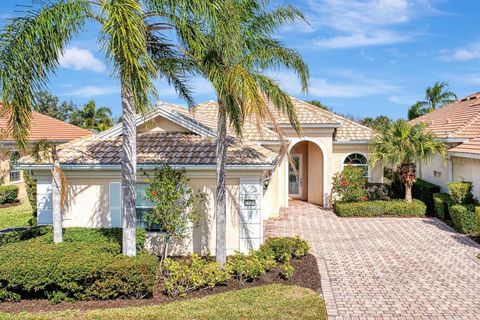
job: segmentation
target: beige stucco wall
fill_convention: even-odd
[[[318,146],[311,142],[308,142],[308,202],[314,204],[323,205],[323,171],[322,169],[324,165],[323,156],[321,149]]]
[[[330,173],[331,180],[335,174],[343,169],[343,164],[345,159],[351,154],[356,153],[360,153],[369,158],[369,148],[368,144],[334,144],[333,148],[331,166]],[[378,183],[383,182],[383,167],[380,163],[374,167],[369,166],[369,181]]]
[[[301,167],[301,173],[299,173],[301,176],[301,200],[308,201],[309,197],[309,141],[301,141],[293,146],[289,153],[292,155],[301,155],[302,162]],[[288,179],[287,182],[288,185]]]
[[[480,200],[480,159],[472,159],[468,158],[452,157],[453,165],[453,181],[471,181],[473,184],[473,193],[476,198]]]
[[[286,200],[288,196],[287,192],[288,186],[285,182],[288,178],[287,173],[288,164],[288,160],[286,156],[283,156],[279,161],[273,173],[268,185],[267,189],[263,192],[262,207],[262,215],[263,219],[278,217],[281,208],[289,206]]]
[[[168,132],[188,132],[188,130],[177,124],[169,120],[162,117],[158,117],[146,123],[139,126],[138,125],[137,131],[140,132],[144,132],[149,131],[156,128],[156,129]]]
[[[442,156],[438,155],[429,163],[417,167],[417,176],[424,180],[437,185],[441,187],[442,192],[448,192],[449,173],[448,160],[445,160]],[[439,173],[441,176],[435,176],[435,171]]]

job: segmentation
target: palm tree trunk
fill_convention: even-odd
[[[410,203],[414,202],[413,201],[412,192],[412,184],[410,183],[405,183],[405,200]]]
[[[122,137],[122,215],[123,243],[122,250],[124,255],[131,256],[136,256],[136,166],[137,162],[136,151],[136,125],[132,94],[129,88],[122,84]]]
[[[413,201],[412,192],[412,188],[414,181],[415,183],[416,175],[416,167],[415,163],[411,162],[405,162],[400,164],[399,168],[399,172],[401,179],[403,182],[405,186],[405,200],[410,203]]]
[[[227,119],[226,109],[222,102],[218,101],[219,106],[218,111],[217,136],[216,157],[217,155],[216,168],[216,202],[215,206],[216,224],[216,261],[223,267],[226,263],[226,176],[226,164],[227,154],[226,131]]]
[[[52,215],[53,225],[54,239],[54,243],[59,243],[63,242],[62,221],[61,193],[61,178],[59,170],[59,164],[58,160],[54,160],[54,165],[52,169]]]

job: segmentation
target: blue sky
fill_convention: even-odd
[[[363,117],[384,114],[394,118],[405,117],[408,107],[416,101],[423,99],[425,88],[437,81],[446,81],[459,97],[480,91],[480,21],[477,14],[480,10],[480,1],[465,0],[322,0],[279,1],[275,4],[293,4],[301,8],[309,18],[309,24],[290,25],[276,34],[286,45],[299,51],[309,65],[311,78],[309,94],[300,94],[296,77],[284,71],[278,71],[271,73],[291,95],[304,99],[318,99],[338,112]],[[120,113],[119,85],[110,76],[110,68],[105,63],[96,43],[97,28],[92,26],[70,43],[61,60],[61,67],[51,79],[49,89],[63,100],[71,100],[80,105],[93,98],[99,104],[111,107],[116,116]],[[200,78],[192,78],[191,82],[197,102],[214,99],[214,94],[207,82]],[[1,1],[0,16],[4,20],[16,14],[16,5],[31,4],[31,0]],[[158,81],[158,90],[161,100],[186,105],[164,82]]]

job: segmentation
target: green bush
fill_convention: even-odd
[[[421,179],[417,179],[413,185],[412,190],[412,194],[413,198],[420,200],[426,204],[427,208],[427,213],[430,215],[434,215],[435,211],[435,206],[434,202],[433,195],[440,192],[440,186],[430,183]]]
[[[272,255],[275,260],[279,262],[283,262],[290,261],[291,258],[299,258],[305,256],[311,249],[310,245],[306,241],[301,239],[297,236],[293,237],[273,237],[267,238],[260,248],[260,251],[264,251],[266,255]]]
[[[386,184],[382,183],[367,183],[366,186],[366,195],[368,200],[388,200],[390,199],[389,194],[389,190]]]
[[[404,200],[376,201],[369,201],[350,203],[335,202],[334,209],[337,215],[341,217],[362,217],[385,216],[417,217],[424,216],[426,212],[426,207],[424,203],[419,200],[414,199],[412,203],[408,203]]]
[[[0,189],[0,205],[3,204],[12,203],[16,201],[18,196],[19,190],[18,186],[14,185],[7,185],[5,186],[1,186]]]
[[[41,238],[10,244],[0,247],[0,287],[4,290],[1,294],[4,300],[10,300],[14,297],[29,298],[47,298],[54,302],[66,300],[112,299],[130,297],[140,298],[152,295],[156,275],[157,257],[145,254],[141,254],[136,257],[130,257],[119,255],[115,244],[103,244],[67,242],[55,245],[42,241]]]
[[[433,195],[434,203],[434,208],[435,216],[443,220],[450,220],[449,208],[451,201],[450,195],[446,193],[436,193]]]
[[[230,274],[222,269],[220,265],[214,261],[210,261],[195,254],[183,260],[176,260],[168,258],[163,261],[162,268],[162,276],[164,280],[164,287],[167,294],[174,297],[183,296],[192,291],[204,288],[212,288],[217,285],[226,281],[230,278]]]
[[[265,255],[260,251],[252,251],[247,255],[238,252],[234,255],[229,257],[226,267],[227,272],[233,276],[236,280],[242,284],[246,283],[248,281],[259,278],[261,275],[275,267],[276,263],[273,256]]]
[[[475,205],[471,204],[466,205],[453,205],[450,209],[450,213],[453,225],[456,230],[461,233],[466,234],[480,231],[479,225],[477,223],[478,218],[476,216],[480,211],[476,210]]]
[[[473,186],[472,182],[452,182],[448,184],[448,186],[453,204],[469,204],[473,202],[474,198],[472,192]]]
[[[0,234],[0,246],[12,243],[29,240],[37,237],[45,235],[48,233],[52,233],[52,228],[49,226],[37,226],[35,227],[29,228],[25,230],[14,231],[2,234]]]
[[[364,175],[364,170],[359,167],[354,167],[351,165],[349,165],[342,170],[342,171],[335,174],[333,181],[332,192],[337,196],[339,201],[348,202],[352,202],[362,200],[366,200],[366,187],[367,180]]]
[[[31,175],[29,171],[23,171],[23,178],[29,202],[32,208],[33,214],[36,219],[37,216],[37,204],[36,200],[37,196],[37,180]]]

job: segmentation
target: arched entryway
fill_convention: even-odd
[[[288,193],[290,199],[296,199],[319,205],[324,205],[324,200],[325,158],[322,150],[317,143],[308,140],[305,140],[294,143],[289,151],[290,157],[288,173]]]

